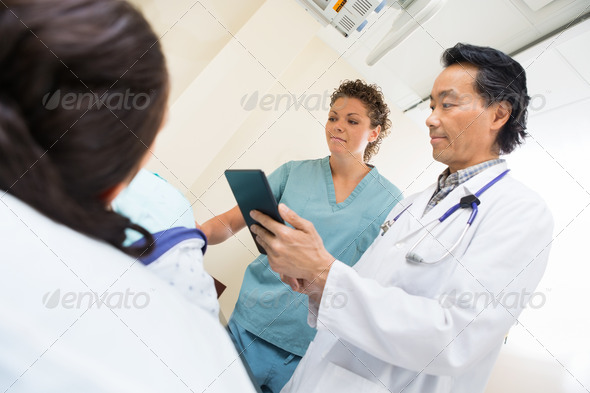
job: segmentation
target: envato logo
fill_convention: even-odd
[[[101,294],[92,291],[74,292],[73,291],[61,293],[60,289],[57,289],[53,292],[47,292],[43,297],[42,301],[46,308],[53,309],[60,307],[67,309],[74,309],[89,308],[93,306],[97,308],[105,307],[111,309],[142,309],[148,306],[150,302],[149,294],[145,292],[132,292],[129,288],[124,292],[105,292]]]
[[[243,109],[247,111],[251,111],[257,108],[263,111],[272,111],[287,110],[291,108],[298,110],[302,108],[309,111],[319,110],[328,111],[330,108],[330,92],[326,91],[322,94],[308,94],[304,93],[299,96],[292,94],[270,94],[259,95],[258,90],[252,93],[244,95],[240,102]]]
[[[45,109],[50,110],[54,110],[58,108],[65,110],[98,110],[105,108],[112,111],[121,110],[144,110],[150,105],[151,99],[151,95],[144,92],[135,93],[128,89],[124,92],[106,92],[100,95],[96,93],[86,92],[87,93],[75,92],[70,92],[64,93],[59,89],[52,93],[47,93],[43,98],[42,103]]]
[[[261,95],[257,90],[252,93],[246,94],[241,98],[240,103],[243,109],[247,111],[252,111],[258,108],[263,111],[272,111],[287,110],[291,108],[298,110],[302,108],[309,111],[316,111],[321,110],[326,112],[330,110],[331,93],[325,90],[323,94],[314,93],[312,94],[303,93],[300,97],[293,94],[273,94],[269,93]],[[546,96],[542,94],[536,94],[529,97],[520,95],[513,93],[507,92],[498,96],[494,96],[488,93],[477,95],[478,98],[483,98],[487,102],[497,102],[506,101],[521,108],[526,106],[530,112],[534,112],[543,110],[547,103]],[[476,100],[472,94],[464,94],[457,97],[457,102],[460,103],[460,108],[464,110],[479,109],[479,99]]]
[[[485,93],[474,95],[469,93],[461,94],[454,98],[448,99],[448,103],[452,104],[454,103],[461,110],[480,110],[480,99],[483,99],[486,103],[503,102],[507,102],[516,107],[522,108],[525,107],[531,112],[540,111],[545,108],[546,104],[547,104],[545,95],[541,94],[536,94],[532,96],[525,96],[514,93],[508,92],[498,95],[494,95],[488,92],[483,92]]]
[[[530,112],[541,111],[546,105],[546,99],[545,95],[541,94],[536,94],[532,96],[525,96],[511,92],[505,92],[499,95],[493,95],[487,92],[482,94],[483,98],[488,102],[500,102],[505,101],[510,103],[514,106],[518,106],[520,108],[526,107]]]
[[[241,302],[244,307],[249,308],[256,308],[269,309],[274,308],[283,310],[285,306],[290,304],[296,308],[301,307],[308,307],[301,294],[290,291],[278,293],[273,291],[268,291],[260,292],[257,288],[246,294]],[[322,300],[320,306],[325,309],[329,308],[340,309],[344,308],[347,304],[348,298],[347,294],[342,292],[332,293],[327,291],[322,294]]]
[[[537,111],[541,111],[546,105],[546,98],[544,95],[540,94],[536,94],[532,96],[531,96],[529,101],[528,110],[533,112]]]
[[[441,295],[438,299],[443,308],[450,308],[454,306],[461,308],[472,308],[478,305],[482,305],[487,308],[491,307],[493,308],[502,307],[506,309],[518,309],[525,308],[538,309],[544,306],[546,302],[546,297],[544,293],[540,292],[527,293],[524,289],[520,292],[501,292],[496,296],[489,292],[465,292],[459,293],[455,290]]]

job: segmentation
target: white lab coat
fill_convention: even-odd
[[[379,236],[355,266],[351,268],[336,260],[331,268],[319,307],[311,305],[308,321],[318,327],[318,333],[292,378],[281,392],[288,393],[338,392],[475,393],[483,391],[506,334],[515,321],[542,277],[546,266],[553,228],[552,216],[542,199],[508,174],[481,195],[478,217],[453,255],[434,265],[406,263],[405,255],[418,238],[424,234],[424,226],[437,219],[464,196],[475,192],[507,168],[505,164],[498,164],[486,170],[458,187],[424,217],[423,212],[436,187],[432,186],[423,192],[409,197],[393,209],[388,218],[393,218],[405,207],[413,203],[384,236]],[[432,231],[415,252],[429,260],[436,260],[458,239],[472,209],[461,209]],[[494,300],[490,293],[498,296],[504,307]]]
[[[108,245],[85,236],[52,221],[10,195],[0,195],[0,236],[2,247],[0,268],[0,391],[21,392],[155,393],[164,392],[255,392],[226,331],[215,316],[188,301],[174,288],[151,272],[139,262]],[[91,304],[95,299],[94,292],[106,302]]]

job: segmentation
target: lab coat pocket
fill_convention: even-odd
[[[384,386],[368,380],[361,376],[351,371],[330,362],[326,367],[323,373],[323,377],[315,387],[311,393],[316,393],[337,392],[341,393],[352,392],[357,393],[361,392],[366,393],[390,393],[390,391]]]

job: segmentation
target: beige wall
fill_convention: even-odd
[[[222,1],[201,2],[186,12],[187,2],[170,3],[136,0],[161,36],[169,64],[172,86],[169,119],[158,139],[148,168],[158,173],[180,189],[192,203],[196,219],[201,222],[232,207],[236,203],[222,173],[227,168],[261,168],[269,173],[285,161],[321,157],[328,154],[324,133],[330,94],[342,80],[362,77],[337,53],[315,35],[321,27],[294,1],[275,0],[238,2]],[[407,166],[408,159],[415,161],[417,156],[428,159],[427,146],[426,134],[396,108],[392,107],[393,131],[375,162],[379,169],[402,189],[412,184],[412,188],[421,187],[414,179],[429,163]],[[223,314],[229,318],[236,301],[245,268],[257,254],[249,233],[244,231],[221,245],[209,247],[205,260],[206,269],[229,287],[219,300]],[[433,176],[421,176],[427,183]]]
[[[318,38],[319,25],[293,0],[207,0],[197,3],[187,12],[194,1],[134,0],[146,13],[160,35],[168,58],[172,82],[169,122],[160,136],[148,168],[157,172],[182,191],[193,204],[194,215],[200,223],[232,207],[235,202],[223,175],[226,168],[261,168],[268,173],[281,164],[289,160],[321,157],[328,154],[323,129],[327,111],[323,100],[342,80],[363,77],[370,81],[370,71],[361,76],[349,63],[346,54],[342,56]],[[583,274],[570,274],[580,270],[578,256],[558,257],[559,248],[575,249],[576,244],[565,244],[569,237],[567,231],[555,242],[550,268],[540,289],[554,288],[553,293],[548,292],[549,305],[541,310],[527,311],[521,319],[527,327],[517,326],[512,329],[508,345],[504,346],[486,392],[540,391],[545,392],[573,392],[584,391],[571,375],[588,375],[587,350],[581,356],[575,342],[564,348],[569,331],[582,337],[579,313],[572,299],[581,299],[586,287]],[[429,185],[443,168],[433,161],[422,114],[411,113],[405,114],[391,104],[393,129],[374,162],[380,171],[408,195]],[[249,233],[244,231],[221,245],[209,247],[205,260],[206,270],[229,286],[220,301],[223,314],[228,318],[234,306],[246,266],[257,254]],[[532,184],[538,175],[539,191],[545,190],[546,167],[538,168],[544,157],[531,155],[536,142],[529,142],[529,149],[511,156],[512,167]],[[570,121],[564,129],[578,130],[583,122],[571,115],[555,118],[555,125],[543,118],[535,125],[533,115],[530,124],[533,132],[550,123],[546,135],[563,135],[552,131],[562,128],[564,119]],[[551,205],[562,205],[562,195],[543,193]],[[287,97],[292,94],[301,98],[304,105],[288,107]],[[529,327],[535,332],[543,332],[542,342],[550,345],[546,349],[530,334]],[[548,349],[556,351],[566,368],[548,355]],[[559,136],[558,141],[545,144],[554,153],[555,143],[571,143]],[[571,321],[560,328],[554,328],[552,323],[567,318]],[[551,181],[563,181],[569,178],[559,171]],[[577,264],[564,272],[558,271],[564,263]],[[580,287],[576,292],[568,292],[576,278]],[[571,215],[556,215],[557,223],[561,219],[571,220]],[[535,79],[546,87],[546,74]],[[530,67],[531,81],[534,88],[534,67]],[[585,168],[582,162],[573,168]]]

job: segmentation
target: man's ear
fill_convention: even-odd
[[[494,131],[499,131],[507,122],[511,114],[512,110],[512,105],[506,101],[502,101],[495,104],[495,108],[492,121],[491,128]]]

